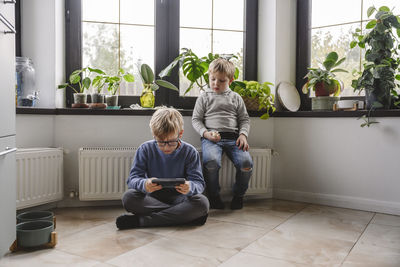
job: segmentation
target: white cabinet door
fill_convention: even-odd
[[[14,27],[14,4],[5,4],[4,1],[0,1],[0,13],[2,17],[0,19],[0,90],[1,94],[0,101],[0,137],[14,135],[15,133],[15,34],[5,34],[4,31],[10,31],[6,24],[10,23],[11,27]],[[1,22],[5,20],[7,22]]]
[[[16,166],[15,151],[12,150],[15,148],[15,135],[10,137],[6,137],[0,138],[0,214],[1,212],[0,221],[0,259],[7,251],[16,238]]]

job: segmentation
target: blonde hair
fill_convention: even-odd
[[[223,58],[217,58],[210,63],[208,72],[209,74],[212,73],[218,72],[224,74],[231,80],[234,78],[235,68],[234,64],[231,62]]]
[[[153,115],[150,121],[149,125],[153,135],[154,136],[161,139],[165,139],[169,135],[173,133],[178,134],[183,130],[183,124],[184,126],[183,118],[180,112],[173,108],[163,107],[157,109]]]

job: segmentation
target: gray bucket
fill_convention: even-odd
[[[17,215],[17,223],[19,223],[31,221],[44,220],[53,222],[54,215],[53,212],[47,211],[29,211]]]
[[[53,222],[46,220],[39,220],[35,221],[29,221],[20,223],[16,225],[17,233],[17,240],[18,246],[23,247],[34,247],[42,245],[51,242],[51,233],[53,232],[54,228]]]

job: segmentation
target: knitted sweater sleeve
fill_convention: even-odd
[[[206,128],[204,123],[205,105],[205,101],[203,95],[201,95],[197,98],[196,103],[193,111],[192,120],[192,124],[194,129],[199,133],[202,138],[204,133],[208,129]]]
[[[238,119],[238,123],[239,135],[242,134],[243,134],[247,137],[248,137],[250,129],[250,119],[244,102],[241,96],[237,95],[238,99],[237,115]]]
[[[188,181],[190,181],[190,191],[187,195],[194,195],[202,193],[204,191],[205,183],[202,173],[202,168],[199,154],[195,148],[193,147],[190,152],[189,156],[186,160],[185,166],[187,178]]]
[[[129,190],[130,189],[135,189],[144,193],[146,193],[145,184],[147,178],[146,171],[147,154],[143,146],[140,146],[136,152],[135,156],[129,176],[127,182]]]

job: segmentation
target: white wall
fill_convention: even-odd
[[[55,137],[54,125],[55,117],[54,115],[26,115],[18,114],[16,121],[16,143],[18,148],[46,147],[54,147],[55,145],[54,139]]]
[[[279,155],[275,159],[274,197],[352,208],[400,214],[400,177],[398,164],[400,147],[400,118],[376,118],[380,123],[367,128],[360,128],[361,121],[356,118],[275,118],[274,133],[274,146]]]

